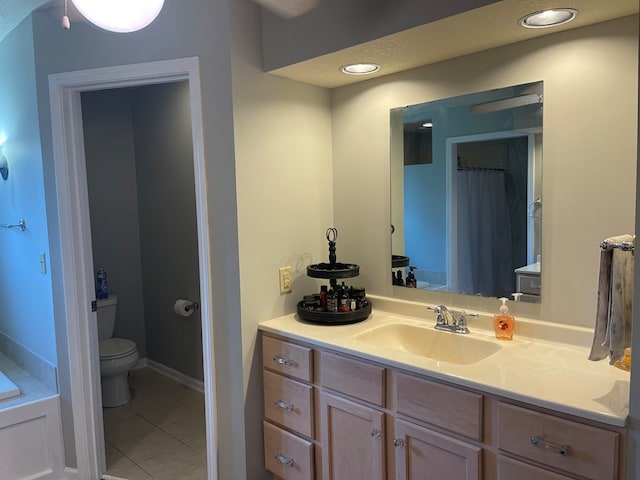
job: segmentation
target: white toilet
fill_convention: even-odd
[[[131,398],[128,383],[128,372],[135,364],[139,357],[135,342],[126,339],[112,338],[115,325],[117,302],[117,296],[111,295],[106,299],[97,299],[97,315],[99,346],[102,395],[102,407],[116,407],[128,403]]]

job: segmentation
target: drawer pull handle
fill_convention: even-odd
[[[402,439],[394,439],[394,446],[397,447],[405,447],[405,441]]]
[[[371,432],[371,436],[376,439],[379,439],[382,435],[381,431],[380,430],[376,428]]]
[[[294,410],[295,408],[296,407],[292,404],[287,403],[281,400],[277,400],[279,401],[274,401],[274,404],[278,407],[284,410],[286,410],[290,412]]]
[[[293,459],[285,456],[281,453],[277,453],[276,455],[275,453],[275,459],[279,462],[287,466],[292,467],[295,463]]]
[[[532,281],[530,283],[530,288],[535,289],[541,289],[541,284],[537,284],[536,282]]]
[[[564,456],[571,454],[571,449],[570,445],[565,444],[561,444],[561,445],[545,441],[542,437],[536,436],[531,436],[531,444],[537,447],[545,448]]]
[[[291,366],[295,366],[295,362],[293,360],[275,355],[272,359],[277,363],[281,365]]]

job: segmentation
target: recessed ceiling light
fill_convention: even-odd
[[[421,125],[421,128],[431,128],[433,127],[433,123],[431,121],[427,121]]]
[[[567,23],[573,20],[577,15],[578,11],[570,8],[556,8],[532,13],[520,19],[519,24],[524,27],[529,28],[544,28],[551,27]]]
[[[365,75],[374,73],[380,70],[380,65],[372,63],[359,63],[357,64],[351,64],[342,66],[340,69],[343,73],[353,75]]]

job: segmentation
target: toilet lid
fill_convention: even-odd
[[[136,350],[136,343],[130,340],[117,338],[111,338],[99,342],[99,354],[101,359],[114,358],[121,357],[129,354]]]

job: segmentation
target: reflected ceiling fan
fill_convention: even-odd
[[[287,18],[292,18],[300,16],[315,8],[320,2],[320,0],[253,0],[257,3],[280,16]]]

